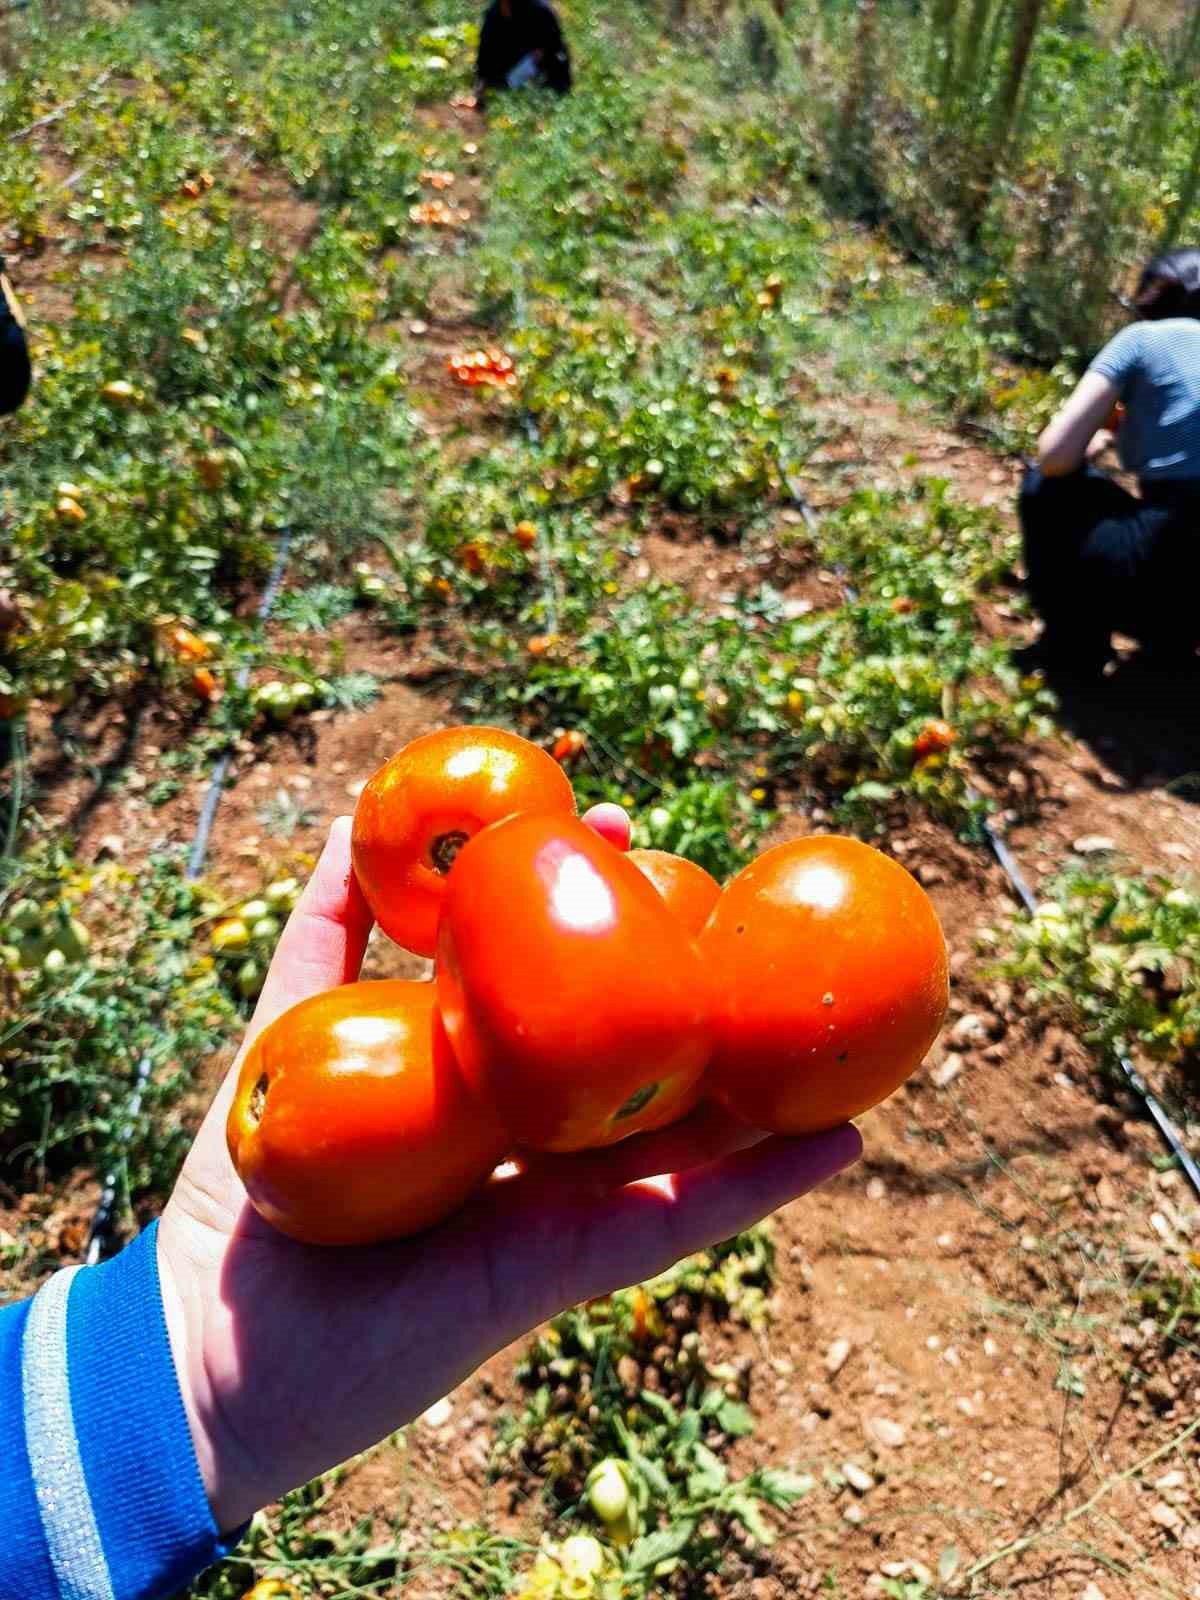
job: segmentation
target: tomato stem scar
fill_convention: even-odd
[[[269,1077],[264,1073],[257,1080],[250,1094],[248,1109],[250,1117],[256,1122],[260,1121],[264,1113],[269,1084]]]
[[[442,876],[448,873],[458,854],[468,839],[468,835],[459,829],[437,836],[432,842],[430,849],[430,856],[433,866]]]
[[[643,1086],[634,1092],[614,1114],[612,1120],[617,1121],[633,1116],[645,1107],[658,1092],[660,1085],[655,1082]]]

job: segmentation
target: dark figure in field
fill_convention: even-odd
[[[1046,625],[1038,649],[1047,666],[1084,673],[1099,671],[1110,657],[1112,631],[1136,637],[1146,653],[1170,666],[1192,662],[1200,634],[1200,249],[1188,248],[1156,257],[1143,271],[1133,302],[1141,318],[1123,329],[1097,355],[1075,391],[1038,440],[1038,465],[1027,473],[1019,500],[1029,595]],[[1092,463],[1115,442],[1123,467],[1138,477],[1139,495],[1130,494]]]
[[[14,412],[26,398],[31,382],[31,366],[23,323],[16,300],[4,270],[4,260],[0,256],[0,415]]]
[[[492,0],[483,17],[477,57],[476,74],[481,103],[489,92],[531,84],[544,86],[565,95],[571,88],[570,58],[557,16],[547,0]]]

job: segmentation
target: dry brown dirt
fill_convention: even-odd
[[[758,1431],[736,1448],[740,1465],[786,1464],[815,1473],[819,1487],[794,1510],[771,1557],[722,1591],[739,1600],[883,1593],[884,1580],[932,1581],[944,1552],[956,1548],[959,1573],[1033,1534],[1032,1544],[981,1571],[976,1592],[1064,1600],[1200,1594],[1200,1465],[1194,1437],[1172,1444],[1198,1412],[1200,1367],[1187,1340],[1164,1339],[1136,1302],[1139,1276],[1191,1258],[1198,1209],[1178,1174],[1159,1170],[1154,1133],[1066,1031],[1028,1016],[1023,997],[985,973],[974,940],[1012,900],[995,862],[929,823],[914,822],[887,843],[928,886],[946,925],[954,974],[952,1015],[942,1042],[905,1090],[861,1121],[867,1150],[861,1166],[777,1217],[778,1286],[767,1332],[712,1328],[713,1351],[754,1357],[750,1394]],[[1106,835],[1131,861],[1179,874],[1200,860],[1200,812],[1166,782],[1200,768],[1195,703],[1166,685],[1151,719],[1128,676],[1065,714],[1068,734],[1033,755],[1047,803],[1012,830],[1012,842],[1035,883],[1082,835]],[[285,850],[314,853],[331,817],[352,807],[356,785],[392,750],[451,714],[448,696],[430,685],[426,640],[388,638],[360,615],[339,628],[348,667],[368,667],[381,679],[381,699],[360,715],[321,715],[242,750],[214,832],[210,876],[236,891],[259,881],[260,861],[274,849],[260,816],[275,791],[291,793],[306,815]],[[368,1513],[388,1520],[407,1504],[424,1529],[466,1521],[533,1530],[533,1513],[487,1477],[487,1451],[497,1408],[514,1404],[510,1351],[453,1394],[446,1421],[414,1423],[404,1450],[388,1445],[350,1469],[329,1513],[335,1522]],[[129,857],[190,837],[205,781],[202,774],[159,810],[140,800],[161,753],[187,734],[183,714],[106,705],[85,730],[94,759],[139,775],[114,792],[38,767],[49,810],[80,832],[85,852],[119,844]],[[819,510],[861,483],[904,483],[917,474],[947,476],[961,495],[1008,506],[1018,470],[924,416],[879,400],[824,415],[830,441],[810,466],[808,487]],[[664,516],[641,538],[640,562],[708,599],[763,575],[815,606],[836,603],[836,583],[789,547],[802,531],[794,514],[760,550],[748,550]],[[445,381],[446,351],[475,333],[454,309],[413,343],[412,396],[436,433],[470,425],[471,402]],[[76,1255],[93,1185],[56,1200],[44,1227],[65,1261]],[[824,1484],[821,1473],[854,1462],[873,1479],[866,1492]],[[370,971],[398,971],[401,957],[377,939]],[[50,763],[52,742],[37,728],[34,760]],[[781,831],[807,831],[820,821],[793,813]],[[462,114],[463,138],[481,138],[479,122]],[[988,624],[1019,637],[1019,626],[991,617]],[[480,205],[473,179],[460,194]]]

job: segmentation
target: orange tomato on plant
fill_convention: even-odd
[[[372,912],[384,931],[400,945],[426,957],[433,954],[449,874],[462,847],[486,826],[521,811],[573,817],[576,808],[570,781],[548,753],[518,735],[490,727],[460,727],[428,734],[410,743],[371,777],[358,799],[352,834],[353,869]]]
[[[358,1245],[403,1237],[435,1225],[460,1207],[506,1156],[506,1139],[497,1121],[473,1102],[457,1070],[437,1009],[433,984],[394,980],[347,985],[307,999],[275,1020],[252,1044],[242,1065],[227,1124],[229,1151],[252,1203],[265,1219],[293,1238],[312,1244]]]
[[[437,988],[443,1019],[462,1072],[479,1097],[496,1111],[517,1144],[536,1150],[566,1152],[606,1145],[677,1120],[696,1104],[711,1048],[709,979],[694,942],[638,867],[574,817],[517,815],[480,833],[465,846],[448,881],[438,943]]]
[[[855,839],[816,835],[780,845],[758,857],[726,886],[698,943],[714,975],[716,1047],[705,1089],[743,1121],[774,1133],[792,1135],[829,1128],[864,1111],[894,1091],[918,1067],[940,1030],[948,1002],[948,958],[940,924],[926,893],[899,863]]]
[[[578,730],[568,730],[557,738],[552,749],[552,756],[554,760],[564,765],[572,761],[583,752],[587,744],[587,736]]]
[[[660,850],[639,848],[629,851],[628,857],[654,886],[675,916],[694,937],[698,936],[708,920],[721,894],[720,885],[704,868],[682,856]]]
[[[956,741],[957,733],[951,724],[941,719],[935,719],[926,723],[920,731],[914,741],[913,750],[914,759],[918,761],[948,752]]]

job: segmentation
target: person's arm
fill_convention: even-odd
[[[0,1590],[5,1600],[62,1600],[62,1596],[94,1596],[98,1600],[146,1600],[172,1593],[224,1553],[198,1469],[163,1313],[155,1224],[114,1260],[98,1267],[65,1269],[49,1279],[33,1299],[0,1310]]]
[[[1092,455],[1097,454],[1111,442],[1111,433],[1104,427],[1112,418],[1121,394],[1111,378],[1093,368],[1085,374],[1068,400],[1038,438],[1037,464],[1045,477],[1060,477],[1076,471]]]
[[[260,1507],[402,1426],[468,1376],[485,1358],[564,1307],[660,1272],[678,1258],[743,1228],[857,1160],[862,1142],[850,1126],[802,1139],[767,1138],[704,1107],[673,1127],[585,1155],[530,1162],[524,1174],[490,1187],[456,1216],[422,1237],[354,1251],[303,1246],[274,1231],[251,1208],[228,1154],[224,1127],[240,1064],[235,1062],[195,1141],[163,1218],[110,1263],[60,1272],[29,1302],[0,1312],[0,1595],[5,1600],[161,1600],[223,1553],[219,1531],[237,1530]],[[336,822],[317,868],[280,940],[246,1042],[296,1002],[357,977],[372,922],[350,865],[350,818]],[[628,849],[629,821],[617,807],[598,807],[586,819],[617,846]]]

